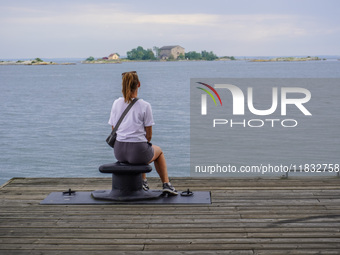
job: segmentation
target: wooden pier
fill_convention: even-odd
[[[52,191],[65,191],[70,188],[77,191],[88,191],[111,188],[111,178],[14,178],[0,188],[0,255],[33,254],[70,254],[74,255],[95,254],[101,255],[112,254],[148,254],[152,255],[165,254],[271,254],[340,254],[340,178],[326,178],[255,179],[226,179],[172,178],[173,185],[179,190],[211,190],[212,205],[38,205]],[[159,178],[148,178],[151,188],[160,188]]]

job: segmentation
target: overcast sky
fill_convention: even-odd
[[[88,56],[103,57],[115,52],[125,57],[127,51],[140,45],[146,49],[155,46],[161,47],[165,45],[181,45],[187,51],[199,51],[203,50],[212,51],[219,56],[247,56],[334,55],[340,55],[340,0],[334,0],[183,0],[159,1],[149,0],[127,0],[123,1],[107,0],[53,0],[0,0],[0,59],[12,58],[16,59],[31,58],[87,58]]]

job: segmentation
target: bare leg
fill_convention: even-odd
[[[159,175],[163,183],[168,183],[169,181],[167,170],[167,167],[165,157],[160,147],[155,145],[152,145],[152,146],[154,150],[154,156],[150,162],[148,163],[154,162],[155,167],[157,172]]]

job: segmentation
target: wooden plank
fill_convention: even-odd
[[[227,244],[213,244],[209,245],[205,244],[184,244],[168,245],[164,244],[160,245],[145,245],[144,250],[165,250],[169,251],[196,250],[239,250],[237,249],[244,250],[248,249],[255,250],[264,250],[269,249],[274,250],[278,250],[282,252],[281,254],[287,254],[286,250],[290,251],[297,249],[303,249],[314,250],[314,252],[320,251],[320,253],[324,249],[340,249],[340,244],[336,243],[319,243],[307,244],[303,243],[301,244],[292,242],[285,244],[279,244],[275,243],[269,244],[263,244],[260,242],[258,243],[245,243],[239,244],[241,243]]]
[[[151,254],[317,254],[338,254],[340,247],[340,178],[309,179],[240,179],[172,178],[172,183],[178,188],[186,188],[211,191],[213,203],[209,205],[177,205],[157,206],[139,205],[53,206],[42,206],[38,203],[53,191],[62,191],[70,188],[81,191],[111,188],[111,178],[19,178],[12,180],[0,188],[0,254],[27,254],[31,253],[54,254],[113,254]],[[154,188],[161,186],[158,178],[148,178],[150,185]],[[202,181],[205,185],[202,189]]]
[[[114,252],[110,250],[100,250],[98,251],[92,250],[87,253],[87,252],[77,250],[73,250],[70,246],[70,250],[55,251],[57,250],[47,250],[39,249],[40,254],[59,255],[82,255],[86,254],[97,255],[134,255],[138,254],[149,255],[171,255],[175,254],[188,255],[195,255],[199,254],[210,255],[254,255],[253,250],[236,250],[238,251],[233,250],[213,251],[181,251],[177,252],[171,251],[157,251],[120,251],[114,250]],[[23,253],[22,251],[8,250],[1,250],[1,255],[22,255],[22,254],[26,255],[28,253]]]
[[[75,237],[71,239],[67,238],[64,239],[51,237],[46,237],[37,239],[34,237],[28,238],[24,238],[17,240],[13,238],[1,238],[0,244],[27,244],[31,243],[38,244],[53,244],[58,243],[74,245],[87,245],[90,243],[95,245],[100,244],[108,245],[115,244],[153,244],[158,245],[165,244],[163,245],[182,244],[195,244],[199,245],[204,244],[257,244],[261,243],[261,245],[268,244],[290,244],[293,239],[284,237],[280,238],[237,238],[233,237],[229,238],[201,238],[194,238],[188,235],[183,238],[178,238],[174,237],[170,238],[167,237],[159,238],[98,238],[94,237],[90,238],[81,238]],[[306,237],[300,237],[295,239],[298,244],[313,244],[319,243],[326,244],[335,244],[335,246],[340,247],[340,238],[336,238],[332,237],[328,238],[322,238],[316,237],[312,238]]]

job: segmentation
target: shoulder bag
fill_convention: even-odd
[[[113,149],[116,139],[117,136],[116,131],[117,131],[119,126],[126,115],[133,105],[137,102],[138,98],[135,98],[128,106],[123,113],[115,126],[111,133],[107,138],[106,141],[110,147],[111,146]]]

